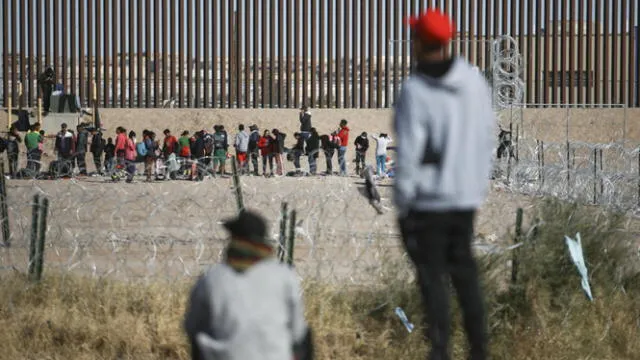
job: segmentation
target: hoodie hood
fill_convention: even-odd
[[[466,85],[467,80],[474,70],[465,63],[461,58],[456,57],[451,59],[436,63],[420,63],[417,67],[417,74],[425,77],[428,82],[434,85],[455,90],[461,88]]]

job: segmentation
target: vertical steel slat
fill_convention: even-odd
[[[385,35],[384,40],[381,44],[384,50],[384,84],[385,100],[384,105],[387,109],[391,107],[393,101],[391,97],[392,88],[391,87],[391,68],[390,64],[392,57],[391,47],[392,45],[393,33],[392,26],[393,22],[391,9],[392,7],[392,0],[386,0],[384,14],[385,20]]]
[[[367,13],[367,27],[362,29],[369,29],[369,34],[367,39],[368,55],[364,43],[364,36],[362,36],[363,44],[361,48],[363,49],[361,59],[361,69],[368,64],[368,72],[365,68],[360,77],[361,81],[360,82],[361,91],[360,98],[360,107],[373,108],[373,67],[375,56],[374,49],[375,51],[375,26],[374,28],[375,19],[374,15],[375,9],[375,0],[365,2],[369,10]],[[364,16],[362,19],[364,26]],[[367,76],[365,80],[365,72]],[[364,7],[363,9],[362,8],[364,14]]]
[[[325,29],[326,13],[326,0],[320,0],[319,11],[319,15],[320,19],[319,24],[319,79],[318,81],[319,85],[319,95],[318,107],[323,108],[328,106],[325,106],[326,96],[325,87],[326,83],[325,76],[325,61],[326,57],[325,44],[325,35],[326,27]]]
[[[309,73],[309,18],[310,20],[309,11],[309,0],[302,0],[303,4],[302,8],[303,30],[303,37],[301,45],[302,53],[302,104],[308,105],[309,97],[308,89]]]
[[[261,105],[262,109],[267,107],[268,96],[267,85],[268,87],[267,78],[267,52],[268,48],[267,35],[268,29],[267,18],[268,11],[267,6],[267,2],[263,0],[260,7],[262,16],[261,19],[261,57],[260,64],[261,96],[260,95]]]
[[[151,81],[152,73],[150,65],[154,62],[153,52],[151,44],[152,37],[157,42],[157,38],[152,31],[152,21],[151,14],[152,12],[150,0],[146,0],[144,6],[144,10],[142,18],[144,18],[144,31],[145,37],[144,56],[143,60],[144,70],[145,90],[144,95],[145,99],[144,106],[148,108],[152,108],[151,97],[152,90]]]
[[[184,0],[179,0],[178,11],[178,58],[178,67],[177,71],[178,77],[178,106],[182,108],[185,104],[184,98],[185,96],[185,81],[184,77],[185,73],[185,39],[186,35],[185,24],[185,7]]]
[[[98,104],[102,97],[100,93],[102,89],[101,84],[101,62],[102,64],[101,47],[102,30],[101,21],[102,17],[100,12],[101,8],[101,0],[96,0],[95,9],[95,20],[94,20],[96,29],[95,32],[95,76],[96,88]],[[91,86],[91,91],[93,91],[93,86]]]
[[[468,33],[466,37],[469,43],[468,48],[468,58],[471,64],[479,67],[477,56],[478,46],[475,35],[479,33],[479,29],[476,29],[476,23],[477,9],[478,5],[482,4],[477,0],[470,3],[468,11],[469,11],[468,18],[469,23],[468,28]],[[481,23],[478,23],[478,28]]]
[[[153,44],[148,51],[152,49],[153,53],[152,55],[153,59],[153,92],[152,107],[158,107],[161,102],[159,102],[161,65],[161,55],[160,50],[164,41],[161,37],[160,26],[160,15],[163,10],[160,7],[161,0],[154,0],[148,8],[148,11],[153,11]],[[210,4],[206,0],[204,4]]]
[[[359,26],[358,19],[359,16],[358,11],[362,11],[362,2],[356,0],[352,5],[352,24],[351,22],[352,30],[352,35],[353,39],[352,44],[352,57],[351,82],[352,86],[351,91],[351,102],[350,107],[354,108],[358,107],[358,93],[359,89],[358,80],[359,71],[358,62],[358,53],[359,43],[363,41],[358,30]]]
[[[343,35],[347,32],[343,31],[344,27],[343,8],[345,4],[345,1],[335,0],[336,17],[335,24],[336,57],[335,64],[335,107],[339,108],[343,107],[343,92],[342,90],[344,86],[343,75],[343,59],[344,55],[343,46],[343,41],[347,36]]]
[[[60,8],[61,15],[60,26],[61,30],[60,37],[61,37],[60,66],[59,80],[66,90],[68,85],[67,80],[67,55],[69,40],[69,33],[67,16],[69,12],[69,0],[63,0],[58,2],[58,8]],[[21,50],[24,43],[24,17],[20,25],[20,35],[21,39],[20,44]],[[20,50],[21,60],[24,60],[24,56],[23,51]],[[20,9],[20,14],[23,15],[24,6]],[[20,61],[21,65],[24,61]],[[22,0],[23,4],[24,5],[24,0]]]
[[[212,30],[212,44],[211,48],[212,56],[212,74],[211,78],[212,82],[211,86],[212,92],[212,107],[215,108],[220,106],[218,100],[219,95],[218,86],[220,76],[220,55],[222,51],[219,39],[220,28],[219,26],[221,23],[220,19],[218,2],[214,2],[212,8],[212,18],[211,22]],[[220,52],[217,50],[221,49]]]
[[[36,54],[35,49],[35,29],[33,25],[34,11],[35,2],[29,1],[26,8],[27,18],[27,37],[29,46],[27,62],[27,72],[25,75],[25,88],[28,96],[27,101],[27,106],[33,106],[34,102],[37,107],[37,101],[33,102],[36,97],[34,97],[34,85],[35,75],[34,71]]]
[[[627,95],[627,82],[630,80],[628,76],[627,69],[628,57],[627,52],[628,26],[631,30],[633,19],[629,17],[628,8],[629,5],[627,0],[621,0],[620,17],[620,41],[619,74],[617,78],[620,80],[618,85],[619,102],[628,106],[631,106],[630,99]]]
[[[242,73],[243,75],[242,66],[242,51],[243,47],[242,38],[243,29],[242,24],[242,12],[240,0],[238,0],[236,13],[235,20],[235,29],[234,33],[235,45],[234,44],[235,52],[235,87],[236,85],[235,94],[235,102],[237,108],[241,107],[242,97]]]
[[[343,73],[344,83],[343,106],[345,108],[351,107],[350,92],[351,81],[350,80],[351,68],[350,70],[351,65],[350,56],[351,56],[350,41],[349,40],[354,38],[355,35],[351,32],[352,28],[350,21],[350,8],[353,3],[353,0],[348,0],[345,2],[344,13],[344,69]]]
[[[392,90],[393,88],[391,104],[392,106],[395,102],[395,98],[397,97],[398,87],[398,70],[399,48],[399,41],[402,39],[399,39],[400,34],[398,30],[399,30],[399,15],[398,6],[393,6],[393,3],[391,7],[393,9],[392,14],[392,22],[393,30],[391,40],[393,49],[391,58],[393,62],[393,83]]]
[[[53,30],[52,34],[53,38],[53,61],[54,67],[56,74],[56,81],[57,83],[61,82],[63,73],[61,70],[60,57],[60,51],[61,46],[60,41],[62,36],[61,29],[60,12],[60,8],[59,3],[54,1],[53,12]]]
[[[536,5],[535,24],[535,29],[536,33],[535,40],[535,52],[534,87],[534,103],[540,103],[544,102],[542,98],[542,93],[540,85],[544,78],[541,78],[542,66],[543,61],[541,56],[542,52],[542,41],[543,35],[541,29],[545,28],[542,21],[543,17],[542,3],[538,0],[529,0],[530,4],[535,1]],[[530,9],[532,9],[533,5],[530,5]]]
[[[559,60],[561,56],[559,47],[560,37],[559,33],[561,29],[556,19],[559,15],[559,9],[561,2],[560,0],[559,4],[556,0],[552,0],[553,10],[553,20],[550,19],[548,26],[551,28],[552,34],[552,53],[547,53],[547,56],[551,56],[551,70],[553,74],[552,80],[551,97],[551,104],[558,105],[558,94],[561,76],[559,66]]]
[[[561,32],[560,47],[560,58],[559,56],[560,63],[558,69],[561,75],[560,78],[559,103],[567,103],[567,96],[566,94],[568,89],[567,82],[567,23],[566,19],[567,15],[567,9],[568,1],[562,1],[559,5],[559,12]]]
[[[512,0],[512,18],[515,18],[515,14],[519,14],[517,24],[516,24],[515,20],[511,22],[513,27],[512,31],[515,32],[516,26],[518,31],[518,41],[519,51],[523,58],[522,64],[524,65],[522,76],[526,78],[528,73],[527,68],[530,62],[526,60],[526,55],[531,53],[530,49],[526,49],[526,40],[530,37],[530,33],[525,31],[526,13],[526,7],[525,0],[519,0],[516,8],[515,0]],[[522,100],[523,102],[527,102],[529,92],[527,86],[530,81],[527,77],[524,86],[525,95]]]
[[[161,47],[162,52],[158,61],[161,62],[161,95],[159,101],[159,105],[164,103],[164,101],[169,99],[169,93],[167,81],[168,80],[169,42],[168,30],[167,28],[169,23],[168,12],[168,0],[162,0],[161,11],[161,16],[158,24],[161,25],[161,42],[159,37],[158,42],[162,44]],[[155,5],[159,5],[157,1]]]
[[[194,19],[193,18],[193,0],[186,0],[186,19],[187,29],[185,34],[187,38],[186,70],[187,74],[186,88],[186,107],[193,107],[193,80],[193,60],[194,62],[193,53],[193,39],[194,35],[193,26]],[[197,31],[200,29],[196,27]]]
[[[604,102],[602,94],[603,92],[603,87],[601,81],[602,68],[603,62],[602,55],[602,35],[603,31],[602,16],[602,3],[598,0],[594,0],[595,12],[595,20],[594,22],[595,26],[594,33],[595,39],[594,74],[595,82],[594,86],[595,92],[593,101],[596,103],[602,103]]]
[[[463,20],[460,19],[459,12],[460,9],[457,0],[446,0],[447,8],[446,14],[452,19],[454,26],[454,32],[458,40],[464,40],[463,29]],[[452,41],[449,47],[452,52],[451,52],[454,56],[458,56],[460,54],[461,48],[463,45],[463,41]],[[411,5],[410,12],[407,14],[405,11],[405,17],[414,14],[414,1],[411,1]],[[410,43],[406,42],[409,54],[411,54]],[[403,24],[403,28],[408,28],[404,23]],[[405,79],[406,77],[406,69],[405,71]],[[410,67],[410,60],[408,65]],[[409,40],[409,37],[406,38]]]
[[[310,14],[311,34],[311,39],[310,43],[311,45],[310,54],[311,58],[310,75],[310,83],[311,87],[310,92],[310,101],[308,105],[313,108],[315,107],[316,99],[317,91],[316,93],[317,79],[317,30],[317,21],[316,0],[310,0],[311,4]]]
[[[276,46],[275,48],[276,36],[275,31],[277,26],[275,20],[275,0],[269,0],[269,8],[268,12],[269,18],[268,22],[269,26],[269,37],[268,60],[267,84],[269,97],[268,98],[268,107],[273,109],[274,105],[274,86],[275,68]]]
[[[243,5],[244,13],[243,36],[242,38],[245,43],[244,57],[244,107],[249,108],[251,107],[251,45],[251,26],[250,28],[251,20],[251,0],[243,0]]]
[[[20,18],[19,22],[20,24],[20,68],[19,79],[18,79],[23,86],[23,96],[19,100],[18,105],[21,107],[25,105],[25,96],[28,89],[28,84],[26,84],[26,56],[27,52],[26,39],[27,39],[26,34],[26,0],[21,0],[20,7]],[[66,32],[65,37],[66,39]]]
[[[640,82],[636,81],[638,74],[637,75],[638,67],[638,52],[640,52],[640,38],[638,38],[638,33],[637,28],[634,29],[634,19],[636,19],[636,26],[639,26],[637,19],[639,9],[638,8],[638,1],[632,1],[629,5],[629,31],[632,33],[628,35],[629,45],[628,44],[629,51],[629,58],[628,62],[629,66],[628,76],[629,84],[629,105],[637,107],[640,106]]]
[[[377,52],[376,59],[376,64],[375,83],[373,86],[375,86],[375,93],[376,97],[375,106],[377,108],[381,108],[383,103],[382,91],[383,89],[382,85],[383,73],[382,64],[384,43],[383,38],[383,29],[384,25],[383,18],[383,0],[377,0],[377,33],[375,43],[376,48]],[[369,91],[373,91],[373,87]]]
[[[229,0],[229,4],[228,8],[230,16],[229,29],[229,71],[229,107],[236,107],[237,105],[236,100],[238,81],[238,71],[237,66],[238,56],[237,49],[238,51],[237,35],[238,31],[237,18],[237,11],[234,7],[234,0]]]
[[[87,73],[86,82],[79,85],[85,88],[85,98],[81,99],[90,106],[92,98],[92,84],[94,80],[94,47],[94,41],[95,37],[94,32],[94,18],[93,16],[94,12],[93,8],[95,4],[95,0],[87,0],[86,24],[86,36],[87,46],[86,50],[87,68]]]
[[[611,23],[610,19],[611,15],[611,9],[608,1],[603,7],[604,27],[602,32],[603,42],[603,96],[601,101],[602,103],[611,104],[611,98],[612,80],[610,76],[611,60],[611,42],[609,38],[611,33],[610,30]]]
[[[408,31],[408,27],[403,23],[403,19],[409,15],[409,10],[406,2],[402,2],[402,9],[399,13],[398,24],[401,28],[400,30],[401,38],[402,42],[400,43],[401,47],[401,53],[396,54],[396,62],[399,56],[400,58],[400,83],[398,84],[398,88],[400,87],[402,82],[405,80],[406,74],[408,51],[409,44],[410,39],[410,35]],[[449,14],[449,10],[448,5],[449,0],[445,0],[444,12]]]
[[[260,35],[259,31],[260,27],[259,25],[260,15],[259,17],[260,4],[260,0],[253,0],[253,5],[252,9],[253,13],[253,21],[251,21],[253,33],[253,66],[253,77],[252,81],[253,91],[253,108],[257,108],[260,107],[260,93],[261,89],[260,84],[260,72],[259,70],[261,66],[260,53]],[[290,74],[292,70],[288,69],[288,74]]]
[[[223,0],[219,2],[221,6],[220,13],[220,50],[220,100],[220,107],[227,107],[226,88],[227,70],[227,58],[226,54],[227,34],[226,24],[230,17],[227,11],[226,6],[227,2]]]
[[[127,107],[127,103],[126,99],[127,93],[127,84],[126,61],[127,25],[126,14],[127,16],[127,1],[121,0],[120,5],[120,20],[119,24],[120,30],[120,34],[119,55],[120,59],[119,63],[120,81],[119,93],[120,95],[120,107]]]
[[[118,85],[119,83],[118,78],[119,56],[118,52],[119,50],[119,46],[118,42],[119,38],[118,34],[123,30],[118,24],[118,1],[114,0],[112,2],[112,15],[111,19],[113,34],[112,33],[111,53],[111,57],[112,61],[111,65],[112,89],[111,91],[112,107],[118,107],[118,105],[122,106],[122,103],[118,104]],[[83,58],[82,51],[81,53],[81,59]],[[82,9],[82,6],[79,7]]]
[[[36,87],[35,97],[36,101],[39,96],[40,98],[39,90],[37,84],[37,77],[43,70],[43,60],[45,52],[43,46],[43,31],[46,30],[41,27],[43,23],[43,5],[42,1],[38,1],[35,8],[36,10],[36,24],[35,28],[36,34],[36,52],[37,56],[36,61],[36,70],[34,82]],[[7,75],[5,71],[4,77],[5,81]],[[4,42],[6,47],[6,39]],[[4,13],[6,14],[6,7]],[[7,58],[5,58],[5,65]],[[5,90],[7,87],[5,84]]]
[[[576,31],[575,26],[577,23],[575,15],[576,7],[575,0],[570,0],[569,4],[568,12],[568,16],[564,16],[569,19],[569,43],[568,68],[569,73],[568,96],[568,102],[571,104],[575,104],[575,93],[578,88],[575,84],[577,80],[575,76],[577,70],[575,65],[576,55],[575,56],[576,46],[575,42],[576,38]]]
[[[286,16],[287,32],[286,36],[287,40],[287,46],[286,50],[287,54],[286,75],[286,89],[287,107],[293,107],[292,89],[293,81],[293,70],[294,72],[292,61],[294,56],[293,33],[294,35],[293,22],[293,0],[287,0]],[[253,39],[258,39],[256,31]],[[257,9],[257,0],[254,0],[255,4]],[[254,49],[257,49],[257,45],[254,43]],[[254,81],[254,87],[255,85],[255,79]],[[256,73],[254,69],[254,74]]]
[[[537,84],[537,78],[535,81],[535,68],[537,61],[537,53],[534,47],[535,37],[537,32],[534,28],[534,10],[533,6],[534,0],[523,0],[527,3],[522,6],[527,9],[527,23],[525,32],[526,34],[526,53],[521,49],[523,53],[527,54],[524,58],[526,65],[527,76],[526,85],[526,103],[536,103],[534,85]]]
[[[45,68],[49,66],[53,66],[53,61],[51,49],[52,28],[51,17],[51,5],[50,0],[45,0],[44,17],[44,34],[43,45],[45,49],[45,65],[42,67]]]
[[[277,79],[275,93],[277,97],[277,106],[280,108],[284,107],[283,99],[284,97],[283,89],[284,83],[284,58],[285,54],[284,50],[286,43],[285,37],[283,16],[284,2],[283,0],[278,0],[277,19],[277,31],[278,29],[277,38],[278,49],[277,70]]]
[[[578,22],[577,43],[577,48],[576,59],[577,63],[576,68],[578,74],[576,82],[577,90],[577,94],[576,103],[585,103],[585,88],[588,92],[589,84],[588,78],[589,74],[585,66],[585,61],[586,57],[585,50],[585,39],[584,24],[586,24],[585,16],[584,17],[585,2],[578,0],[577,3],[577,16],[576,18]],[[583,79],[583,74],[586,73],[586,83]]]
[[[176,8],[177,4],[176,0],[171,0],[170,4],[169,13],[170,20],[169,33],[170,42],[169,53],[170,59],[169,63],[170,67],[169,71],[170,93],[170,98],[177,101],[176,84],[176,78],[177,74],[176,72],[177,48],[176,43],[177,39],[176,14]]]
[[[11,90],[10,94],[12,99],[13,106],[15,106],[17,97],[17,72],[18,59],[17,54],[18,50],[17,41],[17,26],[14,24],[19,21],[17,18],[17,12],[18,0],[11,0],[11,17],[10,21],[11,25],[11,78]]]
[[[195,61],[194,65],[195,77],[195,90],[194,92],[195,100],[192,105],[197,108],[202,107],[201,100],[201,92],[202,78],[201,74],[202,55],[202,38],[203,34],[202,21],[202,16],[203,12],[201,11],[199,1],[194,5],[192,5],[192,9],[189,14],[194,13],[195,17],[195,36],[194,53]]]
[[[595,57],[593,48],[594,42],[594,26],[592,18],[593,16],[593,0],[586,0],[586,14],[587,32],[585,41],[586,43],[586,51],[585,56],[587,76],[587,83],[585,99],[585,103],[590,104],[593,98],[595,86],[595,76],[593,68],[593,61]]]
[[[551,37],[550,35],[553,29],[551,28],[552,24],[551,19],[551,0],[545,0],[545,9],[544,24],[545,34],[544,38],[545,50],[542,52],[542,56],[544,56],[544,76],[543,74],[544,82],[544,103],[548,105],[551,101],[550,87],[553,86],[550,78],[551,74],[551,61],[552,54],[551,41]]]
[[[9,21],[9,15],[8,17],[9,9],[9,5],[8,1],[4,1],[2,8],[3,29],[3,33],[5,37],[2,43],[3,69],[3,106],[7,108],[9,95],[6,90],[9,87],[8,80],[10,70],[9,67],[9,56],[8,56],[10,49],[8,41],[9,27],[8,25]]]
[[[108,107],[110,102],[109,89],[109,84],[110,76],[109,72],[111,59],[109,55],[109,43],[113,36],[113,33],[110,25],[109,16],[109,1],[105,0],[103,7],[103,12],[104,40],[102,44],[103,58],[103,77],[102,83],[103,87],[101,99],[104,107]]]
[[[200,106],[205,108],[209,107],[210,92],[209,87],[209,82],[211,78],[209,74],[212,59],[210,55],[211,28],[213,20],[210,15],[211,13],[211,1],[203,1],[204,7],[201,21],[203,34],[202,49],[202,62],[201,71],[203,72],[202,77],[202,102]],[[201,10],[196,7],[196,13]]]
[[[620,11],[619,0],[613,0],[611,27],[612,30],[610,36],[609,34],[610,40],[609,54],[611,54],[610,66],[611,82],[610,92],[611,96],[610,104],[617,104],[621,102],[617,91],[619,88],[618,82],[620,79],[618,76],[618,62],[620,58],[618,55],[619,48],[618,43],[621,39],[621,34],[619,34],[618,29],[619,24],[618,19],[620,15]]]
[[[485,0],[485,8],[483,20],[484,24],[484,36],[482,56],[484,61],[483,62],[483,69],[491,71],[490,67],[492,66],[491,59],[491,40],[493,35],[492,28],[492,23],[494,15],[492,7],[493,0]]]
[[[128,35],[129,33],[128,48],[128,93],[129,99],[128,106],[133,109],[135,101],[135,91],[140,91],[140,89],[136,89],[135,85],[136,76],[135,72],[136,66],[136,59],[135,44],[136,40],[135,35],[135,25],[134,0],[129,0],[128,15]]]

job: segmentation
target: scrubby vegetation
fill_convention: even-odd
[[[526,214],[535,228],[524,229],[524,246],[518,248],[518,278],[512,284],[510,264],[514,251],[482,257],[481,262],[491,334],[491,351],[494,359],[637,359],[640,352],[640,260],[638,256],[638,241],[625,225],[626,218],[621,214],[604,213],[599,209],[546,200],[536,204],[534,213]],[[21,274],[0,274],[0,358],[111,359],[119,358],[144,359],[187,359],[189,352],[180,326],[190,282],[178,283],[135,284],[49,273],[39,285],[30,284]],[[318,359],[422,359],[428,348],[422,338],[420,297],[411,279],[410,265],[403,259],[387,259],[387,268],[377,286],[341,286],[312,282],[304,283],[308,317],[315,331]],[[581,235],[594,298],[591,303],[580,288],[580,277],[569,257],[564,240],[565,235],[574,236],[578,231]],[[464,339],[458,312],[454,309],[456,324],[454,331],[454,352],[459,359],[464,351]],[[396,306],[402,307],[417,328],[409,334],[393,312]]]

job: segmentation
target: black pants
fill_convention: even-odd
[[[330,175],[333,174],[332,161],[333,156],[335,151],[333,149],[331,150],[324,150],[326,162],[326,173]]]
[[[259,173],[259,167],[258,160],[260,156],[258,151],[252,151],[247,155],[249,155],[251,163],[253,167],[253,172],[256,177]]]
[[[84,152],[78,152],[75,157],[77,166],[81,175],[85,175],[87,174],[86,163],[86,153]]]
[[[407,252],[415,265],[428,323],[427,335],[432,345],[429,360],[449,360],[448,348],[450,331],[449,278],[455,289],[462,309],[465,329],[470,346],[470,360],[485,360],[487,355],[487,335],[486,322],[477,266],[472,254],[471,243],[473,235],[473,226],[475,211],[436,212],[412,212],[400,224],[403,238]]]
[[[269,174],[273,176],[273,160],[274,162],[273,154],[262,155],[263,175],[267,175],[267,162],[268,164]]]
[[[13,177],[15,177],[18,170],[18,160],[19,152],[17,151],[10,151],[12,152],[7,151],[8,162],[9,170],[9,174]]]
[[[49,84],[43,84],[41,87],[43,95],[43,111],[45,112],[49,112],[50,110],[50,100],[53,89],[53,85]]]
[[[37,176],[40,171],[41,165],[41,151],[37,148],[29,150],[28,149],[27,156],[27,169],[31,171],[34,176]]]
[[[94,152],[93,155],[93,160],[96,170],[97,173],[100,174],[102,173],[102,153],[100,152]]]
[[[356,172],[359,174],[360,169],[363,169],[365,166],[366,168],[366,162],[365,160],[366,152],[364,152],[356,151],[356,156],[355,160],[356,166]]]

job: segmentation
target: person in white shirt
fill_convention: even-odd
[[[377,176],[381,177],[386,174],[386,169],[387,147],[392,141],[391,137],[384,133],[382,133],[378,137],[372,134],[371,136],[376,142],[376,162]]]

